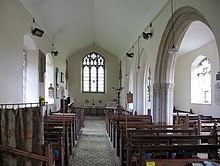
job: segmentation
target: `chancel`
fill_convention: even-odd
[[[220,14],[220,0],[159,0],[155,1],[149,0],[135,1],[67,0],[58,1],[0,0],[0,74],[1,78],[0,89],[0,136],[0,165],[15,166],[27,165],[66,166],[94,166],[98,165],[125,166],[173,165],[177,166],[192,165],[220,165],[220,139],[219,135],[220,115],[220,45],[220,22],[218,18]]]

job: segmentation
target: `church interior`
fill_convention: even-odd
[[[220,0],[214,0],[122,0],[21,0],[0,0],[0,101],[0,163],[4,166],[82,166],[108,166],[157,166],[172,165],[176,166],[195,165],[220,165],[220,53]]]

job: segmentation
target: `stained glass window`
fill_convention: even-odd
[[[88,54],[82,59],[82,90],[83,92],[100,93],[104,93],[105,91],[105,59],[99,54],[95,52],[92,52]]]

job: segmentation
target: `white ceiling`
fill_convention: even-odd
[[[192,22],[190,26],[186,32],[179,49],[178,55],[183,55],[188,53],[203,46],[204,45],[216,39],[215,38],[213,34],[213,33],[209,27],[203,23],[198,21]]]
[[[90,45],[94,42],[97,46],[111,53],[120,59],[124,56],[126,52],[130,49],[139,36],[146,28],[155,17],[160,10],[164,7],[169,0],[91,0],[19,0],[45,32],[47,36],[55,45],[55,46],[61,54],[67,57],[76,52]],[[200,22],[193,22],[187,31],[181,44],[179,55],[185,54],[215,39],[211,31],[207,26]]]
[[[90,45],[94,42],[97,46],[104,49],[121,59],[130,48],[147,26],[168,1],[168,0],[116,0],[19,0],[45,32],[49,39],[53,42],[60,53],[68,57],[73,53]]]

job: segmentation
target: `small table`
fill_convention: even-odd
[[[105,109],[104,105],[84,105],[84,114],[87,116],[104,116],[104,107]]]

